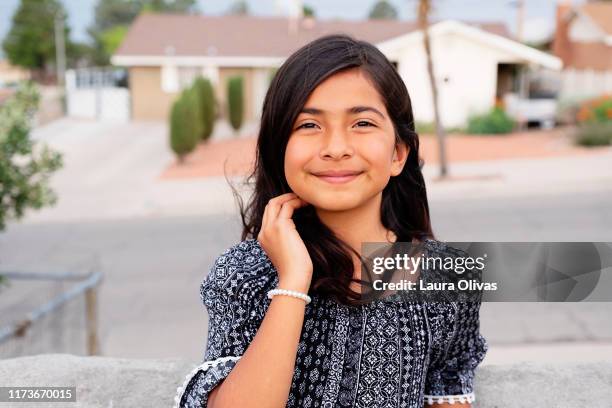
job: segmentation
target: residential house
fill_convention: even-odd
[[[397,68],[411,95],[417,121],[433,122],[433,110],[421,33],[413,22],[386,20],[347,21],[341,20],[317,20],[305,17],[205,16],[201,15],[141,14],[135,21],[112,59],[114,65],[128,67],[132,118],[162,120],[167,118],[172,102],[183,87],[188,86],[196,75],[204,75],[214,82],[216,96],[225,116],[227,79],[234,75],[243,75],[245,87],[245,120],[258,120],[272,74],[292,52],[320,36],[333,33],[344,33],[375,44]],[[512,39],[502,23],[467,23],[455,21],[440,21],[431,26],[433,55],[440,94],[442,118],[446,126],[462,126],[470,114],[487,111],[507,93],[519,91],[522,67],[560,69],[561,61],[555,57],[522,44]]]
[[[554,53],[563,60],[564,66],[561,95],[565,99],[578,99],[586,97],[598,96],[607,93],[612,93],[612,2],[599,1],[595,2],[590,2],[575,6],[570,1],[561,1],[557,7],[557,23],[553,46]]]

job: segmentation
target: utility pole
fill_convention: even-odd
[[[54,26],[55,30],[55,37],[56,59],[56,70],[57,82],[60,87],[64,87],[64,82],[66,63],[65,41],[64,34],[64,16],[60,8],[55,13],[55,22]]]
[[[519,42],[523,42],[524,38],[524,31],[525,9],[525,0],[514,0],[509,4],[517,9],[516,33],[516,37]]]
[[[290,6],[288,16],[288,35],[295,35],[298,33],[300,20],[302,19],[303,15],[303,7],[302,0],[290,0]]]

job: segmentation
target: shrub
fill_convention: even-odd
[[[593,99],[585,101],[581,106],[577,114],[577,119],[578,123],[594,122],[603,123],[612,121],[612,95],[603,95],[603,96]]]
[[[510,117],[506,113],[501,107],[496,107],[484,114],[471,116],[468,120],[467,133],[472,134],[503,134],[512,132],[515,126],[515,121]]]
[[[198,122],[199,118],[198,111],[197,95],[190,90],[185,90],[173,104],[170,115],[170,145],[172,149],[177,155],[180,163],[184,162],[184,158],[189,152],[193,151],[200,139],[200,131],[201,127]]]
[[[435,131],[436,133],[435,124],[432,122],[416,121],[415,126],[415,131],[421,135],[428,134],[426,135],[435,134]]]
[[[612,144],[612,120],[607,123],[586,123],[578,126],[576,134],[576,143],[585,146],[606,146]]]
[[[39,209],[57,202],[57,194],[50,188],[49,183],[51,175],[63,166],[63,155],[59,152],[51,150],[47,145],[34,141],[30,136],[31,123],[34,115],[39,106],[40,94],[35,84],[29,81],[19,82],[16,93],[7,99],[0,107],[0,232],[4,229],[8,219],[20,219],[28,208]]]
[[[213,87],[209,79],[199,76],[194,82],[193,86],[196,90],[197,94],[200,99],[200,103],[202,126],[203,128],[201,138],[203,140],[208,140],[213,132],[216,113],[216,100],[215,102]]]
[[[240,76],[230,77],[228,81],[228,101],[229,119],[230,123],[235,130],[239,130],[242,125],[244,105],[243,94],[243,78]]]
[[[575,140],[577,144],[585,146],[606,146],[612,144],[612,96],[608,95],[603,96],[583,102],[578,111],[576,118],[578,123]]]
[[[204,130],[204,124],[202,103],[203,103],[202,99],[200,96],[197,87],[192,86],[184,91],[185,97],[193,107],[195,111],[195,115],[194,130],[197,137],[197,141],[201,140]]]
[[[436,135],[436,131],[435,122],[417,121],[415,123],[415,129],[418,134],[426,136],[431,135]],[[460,127],[445,127],[445,131],[447,135],[455,133],[464,133],[464,130]]]

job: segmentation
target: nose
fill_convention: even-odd
[[[340,129],[336,130],[332,129],[324,136],[322,149],[320,154],[323,159],[339,159],[346,156],[350,158],[354,153],[353,147],[346,132]]]

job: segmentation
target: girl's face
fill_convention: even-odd
[[[286,150],[284,161],[285,176],[290,187],[298,196],[318,209],[332,211],[345,211],[361,206],[381,193],[391,177],[400,174],[408,154],[408,149],[404,143],[396,145],[394,127],[378,92],[357,67],[333,75],[320,84],[310,95],[293,126]]]

